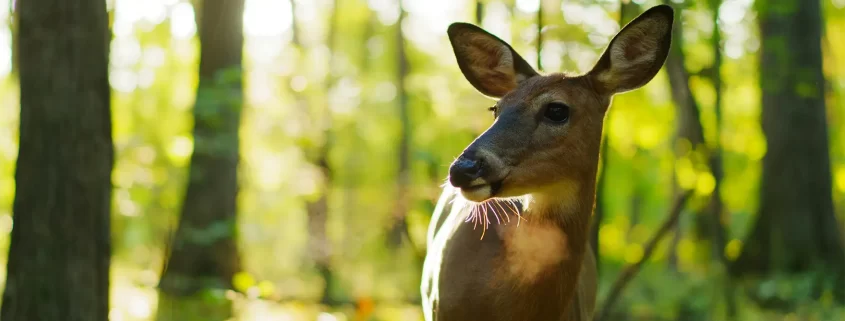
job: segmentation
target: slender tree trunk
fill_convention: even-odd
[[[11,35],[11,61],[12,65],[11,72],[13,74],[17,74],[19,62],[18,59],[19,54],[18,50],[19,46],[19,34],[18,30],[20,22],[19,15],[17,11],[17,1],[10,1],[8,10],[8,25]]]
[[[632,238],[632,233],[636,225],[640,223],[642,214],[641,210],[644,198],[645,190],[642,181],[642,175],[639,173],[642,171],[641,160],[646,152],[641,148],[638,145],[631,161],[633,165],[630,177],[633,182],[632,194],[630,198],[629,221],[629,228],[626,234],[626,240],[629,242],[633,241]]]
[[[189,179],[178,227],[174,236],[171,252],[160,282],[159,320],[225,320],[232,312],[225,297],[214,296],[218,302],[197,294],[218,293],[231,288],[234,275],[242,269],[236,241],[239,147],[239,129],[243,99],[242,76],[243,20],[244,0],[203,0],[199,30],[200,50],[199,82],[194,110],[194,150],[191,158]]]
[[[704,140],[703,130],[700,119],[700,110],[689,84],[690,74],[685,65],[686,58],[683,49],[683,23],[674,24],[672,47],[666,61],[666,67],[671,89],[671,95],[676,107],[676,132],[673,146],[677,158],[688,157],[694,162],[699,160],[694,153],[701,152],[707,156],[707,147]],[[670,267],[674,269],[677,263],[676,249],[681,237],[682,231],[679,223],[673,227],[674,233],[670,246],[670,251],[668,257]],[[697,215],[696,220],[696,227],[709,226],[707,220],[702,219],[703,215]],[[673,190],[676,195],[680,193],[678,183],[673,179]],[[682,9],[676,6],[676,20],[680,21]],[[699,227],[698,231],[702,231]]]
[[[603,135],[604,140],[600,149],[599,170],[597,176],[596,198],[590,233],[590,243],[596,262],[597,271],[601,271],[601,259],[599,245],[599,233],[605,214],[605,208],[604,203],[606,198],[607,172],[610,163],[608,162],[609,154],[610,135],[606,126]],[[605,117],[609,120],[610,114]]]
[[[721,69],[722,63],[721,40],[721,36],[718,24],[718,6],[721,2],[720,0],[710,1],[715,3],[713,7],[713,26],[711,42],[714,56],[714,60],[711,70],[711,78],[715,94],[715,99],[714,104],[716,141],[712,143],[712,147],[710,153],[709,166],[712,172],[714,179],[714,189],[710,198],[707,211],[710,213],[712,240],[713,244],[712,251],[712,256],[720,260],[724,263],[728,262],[724,256],[724,248],[726,244],[726,231],[722,223],[722,218],[724,211],[724,207],[720,192],[724,174],[721,144],[722,112],[723,91],[722,86]]]
[[[406,90],[406,78],[409,73],[409,67],[405,47],[405,39],[402,26],[405,14],[401,1],[399,1],[400,15],[396,25],[396,56],[397,60],[396,71],[396,78],[397,96],[400,125],[400,137],[398,153],[398,162],[396,206],[394,208],[393,224],[388,240],[390,247],[397,248],[408,237],[406,216],[410,208],[411,197],[409,193],[410,181],[410,163],[411,125],[408,97]]]
[[[604,212],[605,193],[607,182],[606,173],[609,166],[609,156],[610,134],[606,126],[603,135],[603,141],[600,152],[599,167],[600,168],[597,179],[597,186],[595,206],[590,233],[590,242],[596,261],[597,269],[600,269],[599,232],[604,216]],[[623,27],[632,20],[639,14],[639,5],[633,2],[624,0],[620,2],[619,20],[618,21],[620,28]],[[609,124],[612,113],[613,112],[609,112],[604,123]]]
[[[105,0],[27,0],[19,2],[18,11],[20,22],[18,56],[20,76],[20,143],[15,175],[16,192],[13,204],[14,225],[11,234],[6,283],[0,313],[0,320],[65,321],[107,321],[109,308],[111,175],[114,159],[110,107],[110,91],[108,79],[108,23]]]
[[[536,50],[537,58],[536,62],[537,70],[542,72],[543,70],[542,55],[541,55],[543,44],[543,36],[542,32],[543,26],[543,0],[538,0],[538,9],[536,15]]]
[[[809,271],[822,271],[827,279],[818,281],[818,292],[828,289],[833,291],[839,299],[845,301],[845,252],[833,208],[831,179],[821,47],[822,27],[820,1],[776,0],[758,4],[761,37],[760,80],[762,99],[761,123],[766,139],[767,152],[763,159],[759,207],[756,221],[747,237],[742,253],[736,262],[734,272],[741,274],[768,274],[778,272],[799,273]]]
[[[483,21],[484,13],[484,5],[483,0],[476,0],[475,3],[475,24],[481,26]]]
[[[712,257],[717,259],[725,268],[729,268],[730,263],[725,254],[728,230],[722,222],[725,210],[723,201],[720,193],[724,174],[721,141],[723,115],[722,110],[723,94],[721,70],[723,58],[722,51],[721,31],[718,24],[719,16],[719,10],[722,0],[709,0],[713,26],[711,40],[711,47],[713,51],[714,59],[710,76],[715,94],[714,106],[716,139],[712,146],[709,163],[714,179],[714,188],[707,206],[711,221],[712,245]],[[737,311],[735,287],[731,279],[727,278],[724,285],[724,298],[726,305],[726,313],[728,320],[736,320]]]
[[[308,228],[309,232],[308,247],[309,255],[324,282],[320,297],[320,303],[329,306],[335,306],[339,302],[332,295],[335,279],[331,269],[332,247],[327,231],[328,219],[330,205],[329,200],[331,193],[333,174],[329,160],[329,155],[334,143],[334,133],[331,128],[332,119],[328,101],[318,110],[313,111],[312,116],[314,127],[319,129],[322,141],[317,148],[308,151],[309,157],[318,168],[322,176],[318,195],[316,199],[307,201],[306,208],[308,215]],[[338,0],[334,0],[329,18],[329,27],[326,41],[330,54],[328,63],[330,71],[325,82],[325,92],[329,93],[335,84],[335,70],[336,40],[338,33]],[[305,105],[306,97],[298,97]],[[306,112],[309,108],[303,105]]]

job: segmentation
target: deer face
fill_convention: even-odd
[[[672,7],[660,5],[649,9],[622,29],[612,40],[592,70],[583,75],[571,77],[561,74],[540,75],[508,44],[478,27],[467,23],[454,23],[447,30],[459,66],[466,79],[482,94],[499,99],[492,109],[495,117],[493,124],[470,144],[450,166],[449,180],[467,200],[479,202],[495,197],[512,197],[529,194],[540,195],[560,195],[574,192],[581,187],[580,182],[594,182],[604,116],[613,95],[638,88],[649,82],[663,65],[670,47],[673,13]]]

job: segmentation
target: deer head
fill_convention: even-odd
[[[447,32],[461,71],[470,84],[482,94],[498,99],[492,110],[495,118],[493,124],[470,144],[450,166],[449,181],[467,200],[479,202],[492,198],[504,198],[529,195],[535,198],[551,197],[556,199],[594,186],[604,117],[614,95],[641,87],[649,82],[662,66],[669,52],[673,19],[673,8],[662,5],[649,9],[627,25],[612,39],[604,52],[591,70],[583,75],[573,76],[557,73],[546,75],[539,74],[506,42],[474,25],[465,23],[453,23]]]

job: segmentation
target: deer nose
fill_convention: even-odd
[[[455,187],[460,188],[469,187],[471,183],[482,175],[482,171],[483,163],[482,159],[476,157],[474,153],[463,153],[451,166],[449,172],[449,182]]]

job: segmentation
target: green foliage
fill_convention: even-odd
[[[239,219],[193,232],[192,241],[208,243],[237,229],[245,270],[232,281],[239,295],[224,291],[205,293],[189,302],[184,321],[231,303],[243,320],[419,320],[419,269],[429,217],[452,159],[492,122],[491,101],[474,91],[458,70],[445,36],[445,25],[454,20],[471,20],[472,1],[434,1],[428,9],[418,1],[406,1],[405,38],[410,72],[405,81],[411,122],[410,203],[407,219],[409,239],[397,252],[388,250],[383,239],[395,205],[399,133],[396,79],[396,4],[391,1],[339,0],[338,34],[331,46],[327,42],[328,18],[332,13],[331,1],[296,1],[299,47],[292,44],[285,1],[247,1],[257,6],[245,19],[264,32],[247,34],[243,66],[220,73],[196,95],[199,47],[195,35],[179,36],[188,18],[174,14],[160,21],[135,14],[134,1],[117,1],[112,48],[113,119],[117,161],[113,177],[114,186],[112,235],[114,248],[113,303],[115,320],[151,320],[168,299],[157,303],[155,288],[187,184],[189,159],[194,149],[228,145],[193,139],[194,116],[212,124],[224,125],[220,108],[242,108]],[[706,139],[723,147],[725,178],[718,191],[699,154],[676,160],[673,154],[674,108],[665,70],[643,89],[615,97],[605,129],[610,137],[604,222],[601,228],[601,300],[623,265],[640,259],[645,242],[665,217],[671,202],[673,173],[703,199],[714,192],[724,199],[729,258],[739,253],[756,209],[760,162],[767,149],[759,125],[759,96],[771,84],[759,83],[755,10],[792,10],[788,7],[767,7],[767,1],[726,1],[722,8],[724,120],[716,133],[715,94],[707,71],[714,58],[709,43],[712,24],[705,1],[684,1],[684,50],[693,93],[700,104]],[[630,320],[726,320],[725,287],[730,281],[706,256],[709,245],[692,239],[694,213],[684,213],[676,251],[678,269],[668,268],[669,240],[665,241],[630,286],[615,310]],[[544,1],[546,31],[543,61],[548,71],[586,72],[617,29],[617,1]],[[845,220],[845,44],[845,10],[842,1],[825,1],[825,68],[834,196],[839,220]],[[808,300],[808,276],[791,276],[747,286],[758,297],[795,301],[794,312],[762,310],[738,289],[736,320],[845,320],[845,311],[828,300]],[[17,82],[13,74],[0,74],[0,253],[6,253],[11,226],[18,119]],[[323,282],[308,254],[308,213],[305,203],[329,195],[327,234],[332,251],[331,267],[337,288],[330,290],[345,303],[337,307],[316,306]],[[511,41],[530,63],[536,62],[534,12],[520,10],[528,1],[487,1],[486,27],[509,32]],[[333,175],[327,181],[313,161],[329,137],[333,141],[327,157]],[[808,95],[819,94],[815,84],[802,83],[796,88],[784,88]],[[237,97],[227,88],[243,80],[245,97]],[[0,43],[0,59],[9,48],[9,43]],[[167,4],[166,13],[182,12]]]

